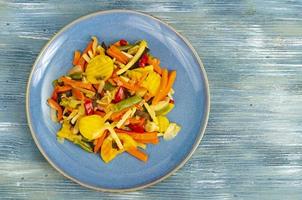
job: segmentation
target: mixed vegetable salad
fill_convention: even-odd
[[[51,120],[61,123],[63,127],[57,132],[57,137],[59,141],[69,140],[83,149],[89,152],[99,153],[104,162],[108,163],[121,153],[126,152],[140,160],[146,162],[149,156],[143,151],[148,143],[154,145],[159,142],[159,136],[168,141],[175,137],[181,128],[178,124],[169,121],[166,115],[174,108],[174,101],[172,96],[175,92],[172,88],[174,82],[176,78],[176,71],[170,71],[160,66],[160,60],[152,56],[149,51],[147,42],[142,40],[132,44],[122,39],[108,46],[103,41],[100,45],[96,37],[92,37],[86,48],[83,52],[78,51],[74,51],[73,66],[67,74],[53,81],[54,89],[52,95],[47,101],[51,109]]]

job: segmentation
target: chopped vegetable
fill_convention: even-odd
[[[71,124],[66,121],[64,121],[62,125],[62,128],[58,131],[57,136],[57,137],[62,139],[66,139],[72,142],[77,141],[83,140],[81,139],[83,138],[79,135],[76,135],[72,133],[71,128]]]
[[[79,52],[78,50],[74,52],[74,54],[73,65],[77,65],[81,56],[80,50]]]
[[[92,115],[94,112],[92,102],[91,100],[86,100],[84,103],[84,104],[86,115]]]
[[[140,42],[139,48],[137,52],[134,57],[129,61],[131,62],[128,62],[126,66],[118,71],[117,70],[117,75],[121,75],[122,74],[132,67],[138,60],[140,58],[144,51],[147,46],[147,42],[143,40],[143,41]]]
[[[82,102],[75,99],[72,97],[65,97],[61,99],[60,104],[60,105],[69,109],[74,109],[78,107],[78,105],[82,104],[80,103]]]
[[[114,102],[115,103],[117,103],[123,100],[124,98],[125,100],[125,93],[123,87],[119,87],[119,88],[115,95]]]
[[[159,60],[155,58],[151,58],[149,55],[147,63],[153,66],[154,67],[154,71],[158,73],[158,74],[162,74],[162,70],[159,64],[160,64],[160,60]]]
[[[159,131],[159,126],[154,122],[152,122],[148,120],[145,126],[145,130],[149,132],[152,132]]]
[[[138,159],[143,161],[146,162],[147,162],[148,158],[148,155],[141,151],[136,148],[129,148],[128,150],[127,148],[127,152]]]
[[[126,64],[128,61],[128,57],[121,52],[116,46],[112,45],[109,49],[107,49],[106,53],[110,56],[116,59],[120,62],[124,64]]]
[[[121,46],[125,46],[129,43],[124,39],[121,39],[119,42]]]
[[[139,50],[140,46],[138,45],[134,45],[134,46],[129,49],[128,49],[127,53],[132,55],[137,54],[135,53]]]
[[[151,117],[153,121],[157,124],[158,124],[158,119],[157,121],[156,115],[153,109],[145,102],[143,103],[145,104],[143,104]]]
[[[170,99],[168,98],[164,99],[164,100],[159,102],[155,105],[151,105],[150,107],[156,112],[157,112],[166,108],[169,104]]]
[[[75,140],[74,143],[75,144],[82,148],[84,150],[90,153],[94,152],[93,151],[92,147],[87,143],[83,141],[79,140]]]
[[[181,129],[181,127],[175,123],[170,123],[170,124],[164,134],[163,138],[166,140],[170,140],[174,138],[178,133]]]
[[[69,75],[69,77],[73,79],[74,80],[82,80],[83,74],[82,72],[77,72],[79,73],[74,73]]]
[[[174,82],[176,78],[176,71],[172,71],[169,75],[168,77],[168,81],[166,86],[164,90],[159,94],[159,100],[160,100],[166,97],[171,89],[173,84],[174,84]]]
[[[173,109],[175,105],[171,103],[169,103],[168,106],[167,106],[160,110],[156,111],[156,115],[166,115]]]
[[[62,77],[59,79],[65,83],[63,84],[69,85],[74,88],[81,88],[89,90],[94,91],[94,89],[91,83],[86,83],[79,81],[72,80],[66,77]]]
[[[147,64],[148,60],[148,56],[146,53],[142,55],[141,59],[140,59],[138,64],[140,68],[141,67],[145,67]]]
[[[117,146],[114,140],[111,136],[108,136],[104,141],[101,148],[101,156],[104,162],[107,163],[114,159],[115,157],[123,152],[123,150],[117,148]]]
[[[122,117],[120,121],[116,124],[116,127],[119,128],[124,124],[129,117],[135,113],[136,109],[137,108],[132,108],[134,109],[129,109]]]
[[[133,47],[133,45],[125,45],[117,47],[120,49],[118,50],[125,51],[126,51]]]
[[[79,128],[80,132],[85,138],[89,140],[93,140],[101,136],[104,132],[104,121],[102,117],[98,115],[92,115],[88,116],[85,116],[80,119],[79,124]]]
[[[158,91],[157,92],[157,93],[153,99],[152,101],[152,105],[153,105],[157,104],[160,100],[162,92],[163,94],[166,87],[168,79],[168,73],[167,69],[164,69],[162,75],[160,86]]]
[[[98,138],[94,141],[96,141],[96,145],[94,147],[94,153],[97,153],[100,149],[107,135],[107,132],[104,132],[101,137]]]
[[[179,125],[170,121],[166,115],[174,108],[175,104],[173,97],[174,93],[173,87],[176,77],[176,71],[169,71],[165,68],[161,68],[160,63],[160,59],[152,56],[147,47],[147,42],[144,40],[133,43],[129,43],[126,39],[121,39],[107,46],[104,42],[99,42],[98,37],[92,37],[86,48],[82,51],[76,50],[73,55],[72,68],[65,74],[53,81],[53,90],[51,96],[47,101],[50,108],[50,116],[52,121],[61,123],[61,127],[57,134],[57,140],[60,142],[67,140],[82,148],[84,151],[98,153],[105,163],[110,162],[120,154],[125,152],[143,162],[147,162],[149,156],[141,149],[146,149],[148,144],[158,144],[160,136],[165,140],[169,140],[175,137],[181,129]],[[153,152],[155,157],[157,152]]]
[[[94,84],[99,83],[100,80],[104,80],[105,81],[109,78],[110,78],[113,72],[113,63],[112,59],[107,56],[103,55],[99,55],[91,59],[91,60],[87,66],[86,71],[85,71],[88,81]]]
[[[155,72],[150,72],[152,73],[149,73],[147,77],[142,83],[142,87],[145,87],[149,92],[152,96],[155,96],[160,86],[161,80],[161,79],[160,75]]]
[[[164,132],[166,131],[169,125],[169,119],[167,117],[163,116],[159,116],[157,117],[158,119],[159,125],[158,123],[159,128],[159,132],[163,133]]]
[[[144,130],[144,126],[139,124],[129,124],[128,126],[132,131],[140,133],[142,133],[146,130]]]
[[[115,89],[115,88],[111,83],[107,82],[106,82],[103,89],[106,90],[111,91]]]
[[[48,103],[50,107],[57,111],[57,120],[60,121],[62,119],[63,113],[62,109],[58,103],[52,99],[50,99],[52,98],[48,99]]]
[[[83,100],[85,97],[83,93],[79,90],[75,88],[72,88],[72,95],[78,100]]]
[[[71,75],[77,73],[82,73],[83,72],[82,68],[78,65],[77,65],[73,67],[69,70],[68,75]]]
[[[91,50],[93,42],[91,41],[90,41],[87,46],[85,50],[84,50],[82,55],[77,64],[78,65],[82,68],[83,71],[85,68],[86,61],[85,60],[83,57],[84,54],[88,53],[89,50]]]
[[[142,98],[138,96],[133,96],[131,97],[130,97],[119,102],[120,103],[115,104],[113,108],[113,112],[117,112],[126,108],[128,108],[142,101]]]

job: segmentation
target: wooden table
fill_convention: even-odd
[[[0,0],[0,136],[0,199],[155,199],[302,199],[302,1],[254,1],[250,0],[234,1],[197,0],[187,1],[179,0],[144,1],[140,0],[124,1],[52,1]],[[152,187],[141,191],[118,194],[96,192],[82,187],[65,178],[52,168],[41,155],[33,141],[26,121],[25,106],[26,83],[34,60],[45,43],[66,24],[83,15],[100,10],[114,9],[115,8],[132,9],[146,12],[162,19],[167,22],[189,39],[203,60],[209,78],[211,93],[211,112],[209,122],[204,139],[193,156],[187,164],[171,177]]]

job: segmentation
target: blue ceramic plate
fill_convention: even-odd
[[[28,122],[34,139],[40,151],[52,166],[65,176],[82,185],[93,189],[105,191],[125,191],[141,189],[156,183],[169,176],[184,164],[190,157],[200,142],[206,127],[209,113],[209,89],[205,70],[197,54],[188,41],[167,24],[149,15],[137,12],[124,10],[112,10],[90,14],[75,21],[65,27],[48,42],[38,57],[34,65],[29,79],[27,91],[27,110]],[[148,163],[143,163],[125,153],[119,156],[107,165],[103,162],[99,155],[87,153],[73,144],[67,141],[62,144],[56,140],[56,135],[59,125],[52,122],[50,118],[50,110],[46,102],[52,91],[52,81],[67,72],[71,65],[74,49],[84,49],[87,43],[94,34],[99,40],[108,43],[124,38],[131,42],[142,39],[146,40],[153,55],[160,58],[162,66],[177,70],[177,78],[174,86],[176,107],[169,115],[169,119],[181,125],[183,129],[173,141],[161,141],[157,146],[149,145],[146,151],[149,156]]]

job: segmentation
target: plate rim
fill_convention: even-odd
[[[130,192],[140,190],[154,185],[160,182],[169,177],[181,168],[192,156],[201,142],[205,132],[208,122],[210,110],[210,93],[209,84],[206,71],[200,57],[190,42],[170,25],[161,19],[150,14],[145,12],[127,9],[112,9],[108,10],[102,10],[90,13],[77,18],[61,28],[58,32],[53,35],[40,51],[33,65],[27,82],[26,93],[26,109],[27,123],[30,129],[31,134],[34,141],[39,150],[44,157],[50,165],[66,178],[67,178],[80,185],[84,187],[98,191],[105,192],[119,193],[124,192]],[[36,134],[32,126],[32,122],[31,122],[29,105],[30,89],[31,82],[34,70],[36,67],[39,60],[41,59],[42,55],[46,49],[56,38],[59,35],[70,27],[88,18],[103,14],[107,14],[110,13],[129,13],[141,15],[150,18],[163,24],[173,31],[178,37],[183,40],[185,44],[189,47],[197,61],[201,71],[203,75],[205,86],[205,115],[202,122],[203,124],[199,130],[199,134],[191,150],[181,162],[175,167],[163,176],[157,179],[142,185],[135,187],[119,189],[112,189],[93,186],[82,182],[76,178],[69,175],[63,170],[58,167],[47,155],[36,137]]]

